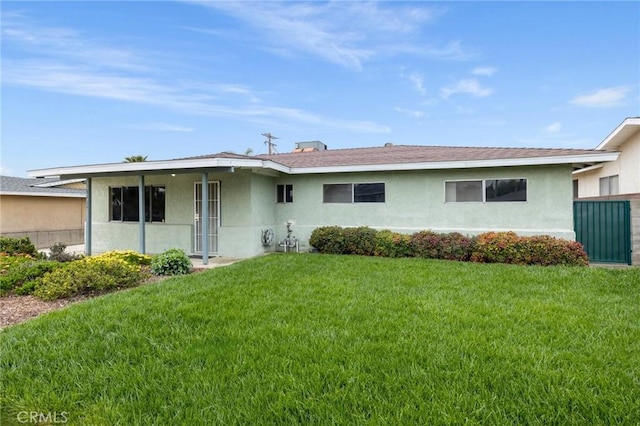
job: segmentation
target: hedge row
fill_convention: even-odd
[[[413,257],[489,263],[502,263],[536,265],[567,265],[584,266],[588,265],[588,258],[580,243],[547,236],[522,237],[512,232],[491,232],[469,237],[456,232],[443,234],[430,231],[422,231],[411,235],[398,233],[387,230],[378,231],[368,227],[344,228],[336,226],[319,227],[313,231],[309,241],[310,245],[322,253],[391,257]]]

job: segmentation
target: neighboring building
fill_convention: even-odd
[[[190,253],[233,257],[248,257],[275,250],[276,246],[262,246],[264,230],[274,229],[276,242],[286,236],[286,221],[292,221],[294,234],[299,240],[301,249],[307,249],[309,236],[316,227],[329,225],[366,226],[408,233],[429,229],[438,232],[458,231],[464,234],[511,230],[523,235],[546,234],[569,239],[574,239],[571,184],[573,167],[587,167],[616,159],[619,153],[596,150],[403,146],[386,145],[382,147],[328,150],[322,142],[300,142],[293,153],[252,156],[225,153],[173,160],[66,167],[30,171],[31,176],[59,176],[64,179],[87,178],[87,195],[91,208],[86,238],[88,251],[102,252],[113,249],[132,249],[156,254],[174,246]]]
[[[611,152],[619,152],[620,154],[617,160],[610,162],[593,165],[573,172],[574,198],[581,198],[618,195],[625,194],[640,194],[640,118],[627,118],[608,136],[604,140],[596,149]]]
[[[84,227],[86,208],[86,193],[84,179],[78,179],[62,181],[58,179],[32,179],[4,176],[0,176],[0,235],[19,238],[28,236],[37,248],[46,248],[60,241],[68,245],[84,243]]]

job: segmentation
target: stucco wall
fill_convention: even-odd
[[[227,257],[248,257],[275,250],[275,245],[266,248],[261,245],[261,230],[271,228],[276,232],[275,242],[285,237],[287,220],[294,220],[294,234],[301,240],[301,250],[308,249],[308,237],[316,227],[328,225],[353,226],[368,226],[408,233],[429,229],[439,232],[456,231],[471,235],[492,230],[512,230],[524,235],[548,234],[569,239],[575,238],[572,215],[571,170],[569,166],[538,167],[382,173],[353,173],[270,177],[239,169],[235,173],[209,174],[209,180],[220,182],[221,210],[218,254]],[[193,253],[194,183],[202,181],[200,174],[174,176],[147,176],[144,185],[164,185],[166,189],[166,219],[164,223],[145,224],[147,253],[159,253],[171,247],[183,248],[187,253]],[[109,186],[134,186],[138,184],[138,177],[93,179],[93,252],[127,248],[139,250],[139,227],[137,223],[109,222]],[[445,203],[445,181],[487,179],[495,178],[527,178],[527,202],[489,203]],[[363,183],[384,181],[386,188],[386,203],[323,204],[323,183]],[[276,203],[276,184],[294,184],[294,203]]]
[[[84,198],[68,197],[53,197],[1,195],[0,200],[0,234],[12,237],[29,236],[33,243],[39,248],[48,247],[57,242],[63,242],[69,245],[82,243],[86,207]]]
[[[367,226],[407,233],[428,229],[438,232],[459,232],[472,235],[492,230],[511,230],[523,235],[546,234],[568,239],[575,239],[572,215],[571,170],[568,166],[459,170],[446,170],[388,173],[359,173],[332,175],[286,176],[277,182],[283,184],[294,183],[294,202],[290,204],[277,204],[276,209],[277,232],[280,239],[285,233],[284,222],[291,218],[295,223],[294,230],[297,237],[302,240],[304,249],[312,230],[319,226],[333,225],[348,226]],[[475,203],[445,203],[445,181],[487,179],[495,178],[527,178],[527,202]],[[323,204],[323,183],[364,183],[369,182],[385,182],[386,203]]]
[[[638,132],[630,138],[619,148],[620,154],[616,161],[605,163],[602,168],[596,169],[590,172],[580,173],[574,176],[578,179],[578,194],[579,198],[600,196],[599,189],[599,178],[615,175],[619,175],[619,194],[625,194],[640,193],[640,132]]]

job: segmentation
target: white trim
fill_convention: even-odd
[[[86,180],[83,178],[79,178],[77,179],[59,180],[50,182],[42,183],[38,184],[38,182],[30,186],[34,187],[40,187],[45,188],[61,186],[71,184],[84,182]]]
[[[317,167],[289,167],[271,160],[215,158],[179,160],[151,161],[127,163],[113,163],[31,170],[27,173],[32,177],[57,176],[85,176],[122,173],[141,174],[148,172],[163,172],[170,173],[174,171],[191,172],[195,173],[203,169],[218,168],[227,168],[268,169],[287,174],[297,175],[304,174],[320,174],[354,172],[417,170],[456,169],[543,165],[604,162],[617,160],[619,152],[602,151],[598,153],[575,155],[475,160],[406,163],[371,164]]]
[[[598,164],[584,168],[577,170],[573,171],[571,175],[575,175],[588,172],[602,168],[605,165],[601,163],[602,164]]]
[[[604,150],[610,144],[612,145],[611,148],[617,149],[621,144],[619,139],[622,138],[622,141],[626,140],[627,136],[627,132],[624,131],[634,126],[640,126],[640,117],[635,117],[633,118],[627,118],[612,132],[596,147],[596,150]],[[620,135],[620,138],[617,137]]]
[[[74,198],[86,198],[85,194],[61,193],[36,192],[18,192],[0,191],[0,195],[7,196],[24,196],[47,197],[53,197]]]

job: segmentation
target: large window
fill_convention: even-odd
[[[600,195],[602,196],[611,195],[615,195],[619,194],[619,175],[613,175],[606,177],[599,179],[600,187]]]
[[[358,184],[325,184],[323,187],[323,203],[385,203],[385,183],[360,183]]]
[[[128,187],[110,187],[111,199],[111,215],[110,220],[115,221],[139,221],[139,188],[135,186]],[[145,222],[165,222],[165,186],[145,186]]]
[[[277,185],[277,203],[293,203],[293,185],[289,184],[284,185]]]
[[[493,179],[491,180],[451,181],[445,183],[445,202],[502,202],[527,201],[527,179]]]

